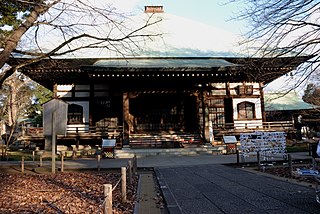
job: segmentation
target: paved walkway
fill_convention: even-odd
[[[159,155],[143,157],[138,158],[138,167],[142,168],[145,167],[154,167],[177,166],[184,166],[201,165],[216,164],[220,164],[237,163],[237,156],[234,154],[227,155],[219,154],[209,155],[211,154],[199,154],[197,155],[181,156],[171,155],[173,156],[165,155]],[[97,168],[98,164],[96,159],[92,158],[83,159],[67,160],[64,161],[64,169],[83,168]],[[133,160],[130,158],[121,158],[119,159],[101,159],[100,166],[102,168],[119,168],[127,165],[128,160]],[[292,153],[292,159],[311,159],[307,152],[301,153]],[[4,161],[0,161],[0,165],[19,165],[21,161],[10,161],[8,162]],[[256,155],[251,157],[246,158],[244,162],[240,160],[241,164],[249,162],[253,162],[257,161]],[[42,163],[46,166],[51,166],[51,161],[46,161]],[[26,162],[26,164],[38,164],[38,162]],[[57,167],[60,167],[60,161],[56,161]]]
[[[152,173],[141,173],[140,176],[138,187],[138,202],[135,208],[135,213],[138,214],[160,214],[161,212],[160,208],[158,207],[157,206],[155,199],[157,197],[155,189],[155,185],[153,175]]]
[[[213,213],[217,214],[224,213],[237,214],[241,213],[245,214],[250,213],[291,213],[320,213],[320,207],[315,200],[315,193],[314,189],[268,177],[259,174],[221,165],[203,165],[199,166],[167,167],[160,167],[155,170],[162,190],[167,203],[168,209],[170,214],[187,213],[193,213],[197,214],[202,213]]]

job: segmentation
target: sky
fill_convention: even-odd
[[[109,0],[117,8],[121,8],[126,11],[137,13],[143,10],[144,6],[149,5],[157,5],[164,6],[164,11],[168,13],[186,18],[223,29],[230,32],[237,34],[241,34],[245,32],[245,23],[231,18],[234,17],[238,14],[241,7],[239,4],[232,3],[226,4],[229,0],[187,0],[138,0]]]

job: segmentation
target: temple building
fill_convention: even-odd
[[[138,17],[156,13],[164,19],[158,24],[160,29],[165,28],[164,32],[171,32],[156,40],[146,42],[146,46],[141,47],[141,53],[131,56],[97,56],[89,52],[80,56],[45,59],[25,67],[19,71],[54,92],[54,102],[62,102],[63,108],[58,108],[59,120],[55,119],[55,124],[59,124],[57,136],[59,142],[77,141],[78,144],[95,144],[104,137],[118,138],[118,148],[126,145],[134,147],[139,146],[161,147],[165,146],[177,146],[174,142],[202,143],[213,142],[215,137],[221,136],[229,132],[233,134],[255,129],[264,130],[266,119],[264,101],[264,85],[293,70],[308,59],[308,57],[288,57],[274,58],[270,57],[252,58],[244,55],[234,42],[236,38],[218,29],[210,29],[202,23],[196,26],[195,22],[186,20],[166,13],[162,6],[151,6],[145,8],[145,13]],[[11,63],[19,63],[26,59],[20,58],[12,58]],[[50,115],[51,120],[53,110],[45,107],[45,115]],[[46,148],[50,150],[50,143],[46,143]],[[182,24],[190,29],[181,29]],[[173,142],[172,145],[163,142]],[[52,135],[49,130],[48,137]]]

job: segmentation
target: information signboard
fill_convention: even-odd
[[[112,147],[115,147],[116,143],[116,139],[102,139],[102,148],[110,147],[108,148]]]
[[[285,132],[254,132],[252,133],[244,133],[240,134],[240,145],[239,149],[243,157],[247,157],[252,154],[256,155],[258,151],[264,159],[267,159],[275,157],[284,157],[286,153],[286,136]]]
[[[235,136],[223,136],[223,140],[225,144],[236,144],[237,142],[237,140]]]

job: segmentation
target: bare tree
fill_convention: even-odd
[[[316,85],[312,83],[309,83],[306,88],[304,92],[304,94],[302,98],[305,102],[310,103],[317,106],[320,106],[320,99],[319,101],[320,94],[320,90],[319,86]]]
[[[0,102],[1,102],[0,114],[2,122],[8,127],[8,131],[6,135],[6,139],[7,147],[14,139],[14,134],[17,129],[19,124],[19,120],[26,117],[27,111],[32,104],[33,95],[32,86],[32,81],[28,78],[24,77],[23,75],[15,74],[6,79],[0,92],[1,96]]]
[[[308,55],[313,56],[309,61],[301,66],[296,72],[292,73],[296,80],[295,87],[299,87],[314,75],[318,73],[320,57],[320,26],[319,22],[320,10],[320,0],[296,0],[292,1],[284,0],[231,0],[228,2],[239,3],[245,7],[236,18],[245,20],[248,24],[248,29],[246,35],[247,40],[245,42],[247,47],[255,48],[253,54],[261,56],[278,58],[284,56],[299,56]]]
[[[129,53],[133,54],[135,50],[139,49],[139,42],[151,37],[161,35],[144,31],[147,27],[161,21],[160,19],[153,19],[150,15],[141,26],[135,25],[131,22],[129,17],[124,14],[119,12],[105,0],[98,1],[90,0],[55,0],[47,1],[39,0],[35,1],[27,0],[9,0],[3,7],[9,11],[15,9],[14,15],[19,22],[11,22],[9,18],[4,20],[9,22],[7,25],[13,25],[8,32],[0,31],[0,35],[3,40],[0,55],[0,69],[4,66],[9,58],[18,54],[27,56],[31,59],[22,64],[12,65],[10,69],[4,69],[0,76],[0,87],[4,81],[19,68],[31,63],[49,57],[70,55],[81,50],[99,49],[100,51],[113,52],[123,56]],[[7,14],[3,10],[0,14],[1,19]],[[4,6],[9,5],[9,9]]]

